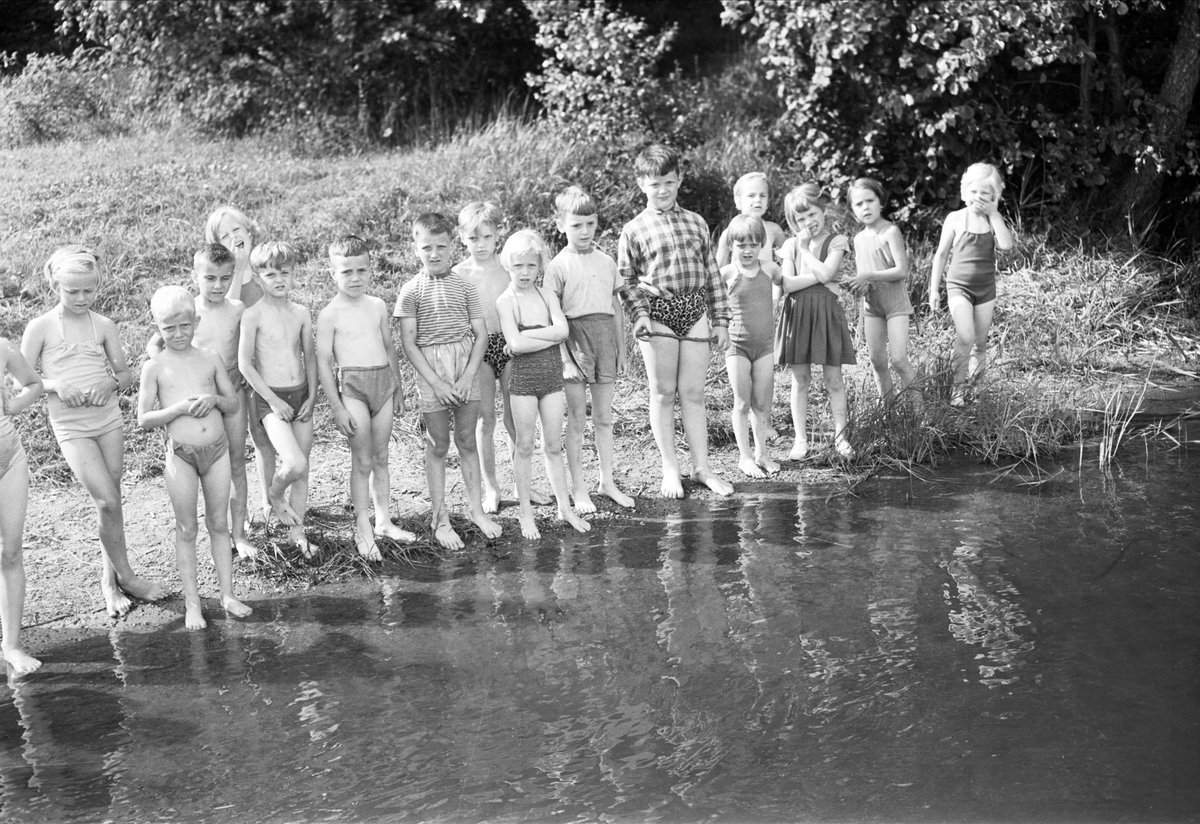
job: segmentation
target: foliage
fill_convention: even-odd
[[[522,30],[528,27],[528,15],[518,0],[275,0],[247,4],[238,0],[147,0],[135,4],[103,0],[57,0],[66,30],[80,29],[89,39],[141,68],[151,79],[146,105],[165,103],[214,132],[237,135],[258,128],[296,123],[386,140],[414,137],[417,122],[445,122],[460,110],[503,98],[524,74]],[[490,58],[497,53],[517,54],[516,58],[499,62]]]
[[[971,161],[992,160],[1016,186],[1020,208],[1051,207],[1058,217],[1074,208],[1086,209],[1131,163],[1158,163],[1169,174],[1194,173],[1198,166],[1195,119],[1186,155],[1169,166],[1151,128],[1158,104],[1152,93],[1165,61],[1160,38],[1146,37],[1147,28],[1166,33],[1171,17],[1161,0],[725,0],[725,20],[756,39],[764,53],[763,62],[787,109],[775,132],[777,151],[793,164],[838,187],[862,173],[882,178],[907,208],[955,197],[957,176]]]
[[[23,72],[12,77],[0,77],[0,146],[13,147],[58,140],[88,138],[116,129],[112,116],[114,108],[113,83],[104,63],[80,50],[70,57],[51,55],[29,55]]]

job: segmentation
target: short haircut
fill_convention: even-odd
[[[206,264],[215,267],[235,266],[236,262],[234,255],[225,247],[218,243],[208,243],[197,250],[193,257],[193,269],[198,270],[200,266]]]
[[[359,236],[351,234],[346,234],[335,239],[328,247],[328,254],[329,258],[338,257],[355,257],[365,255],[369,255],[370,251],[367,242]]]
[[[570,186],[556,197],[555,202],[556,218],[561,219],[569,215],[588,216],[596,215],[598,211],[595,200],[588,193],[578,186]]]
[[[504,216],[500,206],[493,201],[474,201],[466,205],[460,212],[458,218],[458,231],[465,233],[474,231],[482,224],[489,224],[499,231],[504,220]]]
[[[987,180],[993,187],[997,199],[999,199],[1004,189],[1004,183],[999,171],[996,167],[991,164],[982,162],[973,164],[966,170],[962,176],[960,187],[960,191],[964,190],[971,183],[981,180]]]
[[[830,202],[823,194],[819,185],[814,182],[805,182],[791,190],[785,198],[784,205],[785,216],[789,226],[794,232],[799,231],[800,225],[799,215],[814,207],[824,212],[828,211]]]
[[[522,229],[508,238],[504,245],[499,257],[502,266],[506,269],[510,269],[513,258],[528,254],[538,255],[540,271],[544,272],[551,259],[548,247],[542,237],[534,229]]]
[[[740,197],[745,188],[754,182],[763,181],[766,185],[769,198],[771,191],[771,187],[769,179],[765,173],[755,171],[744,174],[735,182],[733,189],[733,194],[735,198]]]
[[[672,147],[656,143],[648,146],[639,153],[634,162],[634,170],[637,178],[664,176],[674,173],[680,173],[680,156]]]
[[[752,215],[737,215],[730,222],[727,229],[727,238],[730,243],[739,242],[753,242],[761,246],[766,244],[767,236],[765,225],[759,217]]]
[[[453,235],[456,227],[444,214],[433,212],[428,212],[420,215],[413,221],[412,230],[414,240],[418,231],[433,235],[444,234]]]
[[[256,272],[263,268],[281,269],[296,265],[298,255],[291,245],[282,241],[268,241],[254,247],[249,258],[252,269]]]
[[[874,193],[879,201],[881,206],[886,205],[888,197],[887,193],[882,184],[873,178],[861,177],[854,180],[850,186],[848,191],[852,192],[857,189],[863,189]]]
[[[67,274],[96,274],[98,284],[102,276],[98,255],[88,247],[76,244],[59,247],[44,264],[44,273],[47,281],[51,288],[56,288],[59,276]]]
[[[161,323],[178,316],[188,316],[194,319],[197,315],[194,299],[188,290],[178,285],[167,285],[157,289],[151,298],[150,305],[151,315],[156,323]]]
[[[233,206],[225,205],[219,207],[208,216],[205,226],[205,238],[208,243],[220,243],[219,230],[219,225],[224,218],[230,217],[247,229],[251,237],[251,242],[258,233],[259,229],[256,223],[244,213]]]

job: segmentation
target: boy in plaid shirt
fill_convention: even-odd
[[[707,224],[699,215],[679,207],[676,200],[682,178],[678,153],[668,147],[654,143],[641,152],[633,163],[638,186],[647,198],[647,207],[623,228],[618,245],[618,269],[623,283],[620,292],[647,369],[651,429],[662,458],[662,496],[669,498],[683,498],[682,478],[674,443],[674,401],[678,395],[682,422],[692,461],[692,479],[723,496],[733,494],[732,485],[711,471],[708,462],[706,416],[704,390],[711,345],[723,352],[729,345],[728,329],[731,313],[727,292],[715,260]]]

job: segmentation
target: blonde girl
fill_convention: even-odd
[[[110,616],[121,617],[131,609],[130,597],[153,602],[167,595],[163,586],[135,575],[127,555],[120,484],[124,453],[123,424],[116,396],[133,382],[114,321],[91,311],[100,287],[101,270],[95,253],[81,245],[58,248],[45,265],[45,275],[59,302],[53,309],[29,322],[20,345],[24,358],[43,375],[51,426],[67,464],[95,502],[99,521],[99,536],[103,551],[101,587]]]
[[[1013,235],[997,208],[1003,191],[1003,181],[996,167],[986,163],[975,163],[962,176],[960,193],[965,206],[946,217],[938,247],[933,258],[930,280],[929,304],[934,313],[940,309],[940,287],[944,269],[948,305],[955,327],[955,339],[952,350],[953,390],[951,405],[960,407],[965,403],[967,383],[983,372],[986,358],[986,342],[993,316],[996,296],[996,250],[1007,251],[1013,247]]]
[[[760,259],[767,263],[773,263],[775,259],[775,251],[788,239],[785,231],[776,223],[765,219],[765,214],[769,206],[771,193],[769,181],[764,173],[755,171],[743,175],[734,183],[733,196],[735,205],[740,215],[757,217],[763,222],[767,235],[767,241],[762,244]],[[728,226],[718,240],[717,261],[722,268],[729,264],[732,258],[731,244]]]
[[[857,274],[843,283],[849,290],[863,297],[866,340],[876,383],[882,399],[886,401],[892,397],[894,389],[889,367],[899,375],[901,392],[915,382],[916,374],[908,359],[909,318],[914,311],[906,289],[910,266],[903,237],[897,226],[882,216],[887,197],[882,185],[871,178],[859,178],[850,186],[849,197],[852,211],[864,228],[853,238]]]
[[[0,650],[17,677],[32,672],[41,667],[41,661],[28,654],[20,644],[20,635],[25,594],[25,576],[23,566],[23,530],[28,500],[29,477],[27,457],[10,417],[28,407],[43,391],[42,381],[21,353],[6,339],[0,338],[0,482],[0,557]],[[15,395],[9,397],[10,377],[13,385],[20,389]]]
[[[800,460],[808,456],[807,409],[812,364],[821,365],[834,423],[834,442],[838,453],[847,459],[854,454],[847,436],[847,397],[841,366],[856,363],[853,340],[839,298],[839,267],[850,245],[845,235],[832,234],[826,226],[826,216],[829,203],[816,184],[806,183],[792,190],[785,199],[785,216],[794,236],[785,242],[779,253],[782,271],[783,306],[776,332],[776,359],[779,364],[788,366],[792,373],[791,408],[796,437],[788,459]]]
[[[213,211],[208,217],[205,224],[205,242],[222,245],[235,256],[235,277],[227,294],[228,298],[242,301],[247,309],[262,297],[262,289],[254,279],[249,256],[259,229],[254,221],[235,207],[224,205]]]

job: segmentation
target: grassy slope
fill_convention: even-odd
[[[148,296],[162,283],[185,283],[206,215],[219,204],[235,204],[259,220],[264,238],[290,239],[309,257],[299,272],[298,299],[316,310],[332,295],[321,252],[334,235],[353,231],[377,243],[377,293],[389,301],[415,265],[408,247],[408,220],[426,210],[452,214],[471,199],[496,199],[509,211],[512,228],[533,225],[561,244],[552,231],[552,196],[573,181],[593,191],[601,201],[602,245],[612,252],[620,226],[640,207],[626,164],[588,148],[569,144],[549,130],[502,122],[438,148],[343,158],[297,158],[269,141],[205,142],[187,136],[156,134],[96,143],[27,148],[0,155],[0,275],[16,278],[32,294],[16,297],[12,283],[0,308],[0,334],[16,339],[30,317],[49,308],[52,298],[40,275],[42,262],[60,243],[83,242],[99,250],[108,271],[97,310],[119,321],[134,368],[148,332]],[[900,457],[925,458],[952,441],[985,459],[1052,453],[1086,429],[1062,409],[1097,402],[1091,389],[1104,372],[1134,374],[1156,363],[1194,370],[1200,355],[1196,325],[1154,309],[1155,287],[1170,264],[1135,254],[1099,253],[1047,245],[1043,237],[1024,237],[1007,263],[993,339],[999,364],[972,415],[952,417],[934,397],[924,423],[904,410],[878,410],[864,352],[850,378],[862,444],[887,442]],[[753,141],[727,134],[695,152],[681,201],[715,222],[724,217],[721,188],[750,168],[761,168]],[[935,393],[943,389],[951,328],[944,316],[919,320],[909,349]],[[710,425],[717,442],[729,437],[725,422],[730,396],[719,361],[710,375]],[[57,452],[36,421],[26,420],[24,438],[43,474],[62,472]],[[927,242],[915,242],[912,288],[914,303],[923,304],[931,249]],[[645,402],[639,381],[628,381],[617,400],[631,419],[640,419]],[[139,454],[153,461],[144,434],[130,432],[130,465],[136,470]],[[786,381],[781,375],[776,388],[776,423],[787,429]],[[799,181],[777,169],[766,169],[781,184]],[[826,416],[826,405],[819,400],[809,414]]]

